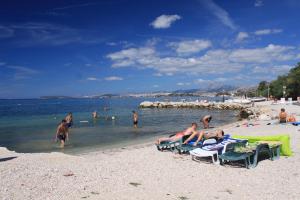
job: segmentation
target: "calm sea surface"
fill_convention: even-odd
[[[139,103],[145,100],[155,101],[163,99],[139,98],[107,98],[105,99],[58,99],[44,100],[40,99],[20,100],[0,100],[0,145],[12,150],[19,152],[39,152],[62,151],[69,153],[79,153],[92,151],[98,149],[102,149],[137,143],[157,137],[164,134],[168,134],[182,130],[188,126],[193,122],[199,122],[200,117],[210,113],[213,117],[212,126],[217,126],[231,122],[236,121],[236,111],[226,111],[199,109],[138,109]],[[70,130],[70,139],[64,150],[59,149],[59,143],[54,142],[56,127],[68,112],[72,112],[74,119],[74,125]],[[139,115],[139,128],[135,130],[132,126],[132,110],[136,110]],[[96,110],[99,114],[100,118],[96,120],[92,120],[91,113]],[[111,120],[111,116],[116,116],[115,120]],[[83,123],[79,121],[88,121],[88,123]],[[173,100],[179,100],[180,98],[173,98]],[[104,110],[105,107],[109,109]],[[190,98],[185,99],[190,100]]]

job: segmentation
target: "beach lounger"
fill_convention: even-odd
[[[214,144],[204,145],[203,144],[202,148],[197,148],[189,152],[192,157],[193,160],[199,160],[204,157],[210,157],[212,158],[212,162],[216,164],[217,163],[219,163],[219,155],[225,153],[223,152],[229,151],[227,148],[231,146],[228,144],[237,143],[243,145],[247,144],[247,140],[238,140],[230,138],[226,138],[228,139],[224,139],[222,142]]]
[[[182,138],[175,141],[170,142],[168,141],[161,142],[160,144],[156,144],[158,150],[160,151],[169,150],[173,152],[173,151],[177,150],[176,147],[177,146],[183,143],[184,139],[188,137],[186,136]],[[173,134],[168,137],[171,137],[175,135],[176,134]]]
[[[191,157],[192,155],[192,160],[197,160],[202,157],[211,157],[213,163],[215,164],[219,163],[218,156],[218,152],[217,150],[213,151],[209,151],[201,149],[202,148],[199,148],[195,149],[191,151],[190,152]]]
[[[179,154],[186,153],[187,153],[194,149],[202,147],[206,145],[217,144],[217,140],[213,138],[210,139],[204,140],[203,140],[199,142],[196,146],[194,146],[195,140],[193,140],[187,144],[184,144],[182,143],[176,146],[176,148]],[[184,143],[185,139],[184,137],[183,141]]]
[[[231,145],[230,143],[230,148],[231,150],[219,156],[220,162],[221,165],[225,165],[223,164],[227,162],[238,161],[244,161],[245,165],[245,166],[247,169],[254,168],[257,166],[258,162],[258,158],[261,153],[266,152],[271,160],[272,158],[272,157],[270,149],[268,144],[259,144],[253,151],[249,152],[235,152],[234,149],[235,148],[237,144],[232,143]]]
[[[208,146],[213,144],[217,144],[226,140],[230,139],[230,135],[228,134],[226,134],[221,140],[217,138],[212,138],[205,140],[204,139],[201,141],[195,146],[194,147],[194,143],[197,139],[196,137],[187,144],[183,144],[183,143],[177,146],[176,147],[177,151],[181,154],[183,153],[187,153],[192,150],[197,148],[201,148],[208,145]],[[185,138],[182,140],[185,141]]]

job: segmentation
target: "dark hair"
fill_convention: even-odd
[[[132,112],[133,113],[135,113],[134,109]]]
[[[221,133],[222,135],[223,136],[224,136],[224,132],[223,129]]]
[[[285,112],[285,109],[283,108],[280,109],[282,110],[280,111]]]
[[[60,122],[65,123],[66,123],[66,120],[64,119]]]
[[[193,122],[192,125],[193,126],[198,126],[197,123]]]

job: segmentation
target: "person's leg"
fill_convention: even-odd
[[[209,128],[209,123],[207,119],[206,119],[204,120],[203,121],[203,125],[205,129]]]
[[[59,140],[61,141],[61,143],[60,147],[63,148],[64,148],[65,141],[63,139]]]
[[[198,138],[194,144],[195,147],[202,139],[205,135],[204,131],[200,131],[198,135]]]
[[[169,137],[164,137],[166,138],[159,138],[156,142],[156,144],[160,144],[162,142],[172,141],[173,140]]]

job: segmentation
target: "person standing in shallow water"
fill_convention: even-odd
[[[137,128],[138,122],[138,115],[136,111],[132,111],[133,115],[133,122],[134,128]]]
[[[94,111],[92,114],[93,119],[97,119],[98,118],[98,114],[97,111]]]
[[[66,124],[69,129],[73,124],[73,117],[71,112],[69,113],[68,114],[65,118]]]
[[[212,116],[211,115],[207,115],[205,116],[199,121],[203,123],[203,125],[204,129],[205,129],[209,128],[209,124],[212,118]]]
[[[56,141],[60,140],[60,147],[63,148],[65,144],[66,139],[68,142],[69,138],[69,134],[67,122],[66,120],[62,120],[62,122],[58,125],[56,133],[55,141],[58,142]]]

